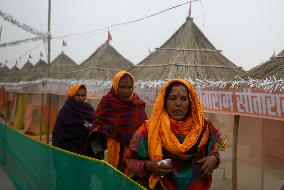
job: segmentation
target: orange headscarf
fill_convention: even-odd
[[[133,77],[129,72],[122,70],[123,71],[119,71],[118,74],[117,72],[113,78],[112,87],[114,90],[115,94],[119,93],[118,92],[118,88],[120,80],[124,75],[127,75],[131,77],[133,82],[133,88],[134,86],[134,81]],[[133,96],[133,92],[129,98],[130,100]]]
[[[67,96],[72,97],[75,95],[80,88],[81,86],[85,86],[79,83],[77,83],[72,85],[68,88],[67,92]]]
[[[203,129],[204,119],[204,115],[202,107],[194,87],[189,81],[180,79],[174,79],[164,84],[160,91],[159,95],[157,97],[153,108],[151,117],[147,125],[148,127],[148,149],[150,160],[159,160],[163,158],[162,147],[163,147],[172,153],[181,157],[186,157],[186,153],[197,141]],[[179,82],[183,84],[187,87],[189,93],[189,97],[191,101],[191,114],[188,119],[184,123],[191,129],[181,129],[188,131],[186,137],[181,144],[171,128],[171,120],[168,115],[164,107],[164,101],[166,90],[171,83]],[[154,188],[161,177],[151,175],[149,182],[150,188]],[[210,130],[206,129],[200,142],[199,147],[205,145],[208,139]]]

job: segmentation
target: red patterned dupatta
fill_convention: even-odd
[[[121,71],[116,73],[113,80],[112,88],[108,94],[104,96],[100,102],[96,111],[96,118],[94,124],[95,130],[93,131],[103,133],[107,138],[108,162],[115,167],[122,171],[126,175],[130,174],[126,167],[124,156],[122,158],[120,153],[123,149],[123,155],[126,154],[129,149],[128,147],[134,133],[144,122],[146,118],[145,107],[145,102],[139,98],[139,96],[132,91],[132,94],[125,100],[120,99],[118,95],[118,91],[120,80],[123,76],[128,75],[132,80],[133,89],[134,87],[134,82],[133,78],[129,72],[125,71]]]
[[[126,101],[119,100],[114,91],[113,88],[108,94],[103,97],[96,111],[96,117],[95,121],[96,131],[104,134],[109,137],[113,138],[124,145],[128,146],[132,137],[134,133],[143,123],[147,117],[145,111],[145,102],[139,98],[139,96],[134,92],[131,99]]]

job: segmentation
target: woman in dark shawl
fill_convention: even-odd
[[[57,147],[76,153],[86,155],[86,142],[89,132],[90,127],[92,126],[94,110],[90,104],[86,103],[87,91],[85,86],[81,84],[74,84],[69,88],[67,93],[68,97],[64,105],[61,109],[58,114],[53,132],[52,139],[52,144]]]
[[[96,118],[94,122],[94,129],[92,141],[91,145],[96,158],[103,159],[103,152],[106,148],[108,152],[108,162],[113,166],[123,172],[127,175],[128,171],[126,165],[125,156],[127,151],[129,151],[129,144],[132,137],[134,133],[139,126],[144,123],[145,119],[147,118],[145,110],[145,102],[139,98],[139,97],[134,91],[134,82],[133,78],[130,73],[124,71],[120,71],[114,76],[113,80],[112,89],[103,97],[98,106],[96,112]]]

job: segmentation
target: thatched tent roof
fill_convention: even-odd
[[[116,72],[120,71],[121,70],[126,70],[130,69],[133,65],[130,61],[125,58],[116,50],[110,45],[108,41],[103,44],[86,60],[80,65],[77,73],[76,76],[77,79],[84,79],[105,80],[111,80]]]
[[[34,66],[32,64],[28,59],[27,61],[21,69],[22,73],[21,71],[21,76],[19,76],[20,80],[20,81],[24,81],[24,79],[28,77]]]
[[[6,76],[10,69],[5,65],[3,68],[0,68],[0,82],[4,81]]]
[[[28,75],[24,76],[23,80],[28,81],[36,80],[41,79],[47,77],[47,70],[48,66],[46,62],[44,60],[40,59],[30,71]]]
[[[78,66],[73,60],[62,51],[62,53],[57,56],[52,62],[50,66],[50,78],[57,79],[66,79],[75,78],[69,73],[75,72]]]
[[[28,60],[27,61],[21,69],[21,71],[25,73],[25,72],[29,72],[33,67],[32,63]]]
[[[268,61],[257,66],[248,71],[247,73],[241,77],[246,79],[248,77],[255,79],[264,79],[272,77],[274,77],[278,79],[282,78],[283,80],[284,76],[284,50],[281,52],[276,56],[272,56]]]
[[[22,72],[16,65],[12,68],[10,69],[12,70],[9,70],[5,77],[4,82],[11,82],[11,83],[20,81],[21,76],[21,72]]]
[[[284,56],[284,49],[277,55],[280,56]]]
[[[239,67],[238,67],[220,53],[210,42],[200,30],[193,21],[193,19],[188,17],[185,22],[163,45],[137,65],[130,69],[130,71],[134,76],[136,80],[160,80],[176,78],[208,79],[209,80],[230,80],[235,78],[233,77],[242,75],[244,71]]]

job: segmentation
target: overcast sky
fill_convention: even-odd
[[[283,10],[284,0],[203,0],[192,4],[192,15],[196,24],[216,48],[222,50],[223,55],[239,66],[247,70],[266,61],[272,56],[273,52],[278,53],[284,49],[284,14]],[[51,33],[54,37],[68,34],[89,32],[112,25],[144,17],[187,1],[183,0],[145,0],[141,1],[135,0],[52,0],[51,21]],[[187,4],[139,22],[121,27],[110,29],[113,40],[111,44],[125,57],[136,65],[149,54],[148,49],[153,50],[161,46],[185,21],[189,5]],[[20,22],[42,31],[47,31],[48,0],[0,0],[0,7],[1,11],[12,16]],[[92,54],[106,40],[107,30],[86,35],[72,36],[52,40],[51,48],[51,61],[62,51],[62,40],[67,41],[67,46],[64,50],[76,63],[80,64]],[[0,48],[0,62],[4,63],[8,60],[8,67],[13,67],[18,59],[20,68],[27,60],[30,53],[32,57],[31,61],[34,65],[39,59],[40,51],[44,52],[44,57],[46,61],[46,51],[42,41],[37,41],[15,46]],[[1,43],[29,38],[35,36],[0,18],[0,23],[3,27],[2,32]]]

